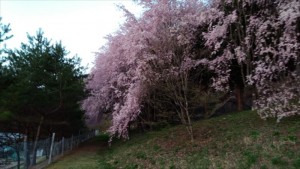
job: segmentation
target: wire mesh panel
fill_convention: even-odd
[[[48,159],[49,152],[51,141],[51,139],[49,138],[45,138],[47,139],[40,140],[37,142],[36,151],[35,149],[35,154],[34,153],[32,150],[30,157],[31,157],[31,164],[37,164],[44,161]],[[35,158],[35,161],[34,163],[33,161]],[[35,155],[35,157],[36,158],[32,157]],[[31,144],[33,144],[32,142]]]
[[[0,140],[0,168],[10,168],[13,166],[18,165],[22,165],[20,164],[24,162],[23,161],[22,142],[20,141],[21,137],[21,135],[20,134],[12,133],[1,133]]]
[[[3,143],[3,139],[0,138],[2,142],[0,142],[0,168],[3,169],[23,168],[27,168],[30,166],[38,165],[42,163],[47,163],[49,159],[50,155],[54,159],[55,157],[63,155],[64,153],[73,149],[77,147],[81,143],[93,137],[95,132],[90,130],[90,132],[76,136],[74,136],[67,138],[62,138],[58,140],[52,142],[52,137],[50,137],[37,141],[36,145],[36,149],[37,150],[33,151],[34,147],[34,142],[25,140],[23,141],[26,136],[23,138],[19,139],[14,142],[7,142]],[[53,146],[52,155],[50,153],[51,145]]]

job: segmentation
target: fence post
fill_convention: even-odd
[[[48,164],[50,164],[52,159],[52,153],[54,144],[55,134],[54,132],[52,135],[52,139],[50,149],[49,159]]]
[[[28,160],[30,160],[28,154],[28,139],[26,135],[24,137],[24,168],[27,169],[29,168],[30,161]]]
[[[64,136],[62,139],[62,155],[64,155],[64,150],[65,142],[64,144],[65,140],[64,142]]]

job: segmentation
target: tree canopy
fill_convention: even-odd
[[[192,133],[191,125],[189,121],[191,106],[191,96],[198,94],[204,96],[209,90],[217,94],[235,92],[239,110],[243,109],[244,90],[254,96],[252,108],[258,111],[262,118],[275,117],[279,120],[283,117],[299,114],[300,103],[299,96],[299,61],[299,24],[300,10],[297,0],[269,0],[265,1],[257,0],[250,1],[244,0],[213,0],[205,4],[197,0],[186,1],[174,0],[140,0],[139,3],[144,6],[145,11],[141,17],[137,18],[122,6],[127,20],[119,31],[108,37],[108,44],[98,55],[95,66],[92,70],[87,81],[86,88],[91,94],[83,101],[82,107],[90,119],[101,117],[103,113],[110,113],[112,117],[112,125],[109,131],[112,135],[128,138],[128,127],[131,122],[135,121],[143,114],[148,113],[143,107],[147,104],[147,100],[153,93],[154,89],[160,89],[161,93],[168,94],[168,100],[174,108],[182,122],[187,126],[188,131]],[[199,90],[192,90],[193,86]]]
[[[43,31],[39,30],[35,36],[28,35],[28,43],[22,43],[20,49],[8,50],[4,58],[4,62],[2,70],[4,73],[2,77],[5,80],[2,85],[0,102],[1,108],[5,112],[10,112],[11,116],[9,120],[5,120],[2,124],[12,123],[11,128],[3,130],[16,130],[17,125],[25,130],[19,132],[27,134],[30,133],[30,128],[36,126],[41,122],[44,126],[45,131],[56,130],[55,127],[62,126],[68,131],[77,131],[83,126],[83,113],[79,107],[79,101],[84,98],[83,85],[83,69],[80,65],[80,59],[77,57],[67,57],[68,52],[59,41],[53,44],[45,37]]]

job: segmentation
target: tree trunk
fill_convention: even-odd
[[[19,148],[16,148],[17,160],[17,169],[20,169],[20,152]]]
[[[189,123],[188,126],[189,127],[189,131],[190,139],[191,143],[194,143],[194,135],[193,128],[191,123]]]
[[[209,113],[208,110],[208,104],[207,100],[207,96],[205,93],[204,100],[204,105],[203,103],[204,107],[203,105],[204,109],[204,118],[207,118]]]
[[[29,145],[28,142],[28,135],[26,135],[24,137],[24,168],[27,169],[29,168],[30,162],[30,154],[28,150]],[[26,133],[28,134],[28,132]]]
[[[35,140],[33,150],[32,149],[33,153],[33,157],[31,165],[32,166],[36,164],[36,153],[37,149],[36,151],[37,147],[37,143],[39,139],[40,132],[41,126],[43,122],[44,118],[44,116],[42,116],[40,120],[40,121],[37,131]]]
[[[242,87],[238,86],[237,86],[235,90],[237,91],[235,91],[237,103],[237,111],[243,111],[244,107],[244,93]]]
[[[180,119],[181,117],[182,124],[184,124],[190,137],[190,140],[193,144],[194,140],[194,134],[193,130],[192,121],[191,121],[189,112],[187,108],[181,108],[181,114]]]

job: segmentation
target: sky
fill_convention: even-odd
[[[2,23],[6,24],[10,23],[12,38],[5,42],[8,49],[9,48],[19,48],[22,42],[27,42],[27,32],[31,35],[36,35],[37,30],[40,28],[44,31],[46,37],[54,42],[61,41],[66,48],[70,52],[69,56],[73,56],[77,54],[82,60],[82,65],[88,67],[88,71],[92,67],[95,57],[94,51],[95,53],[106,43],[105,36],[118,30],[119,26],[124,22],[123,12],[116,7],[116,4],[122,4],[137,16],[141,15],[142,11],[141,7],[137,5],[131,0],[0,0],[0,17],[2,17]]]

